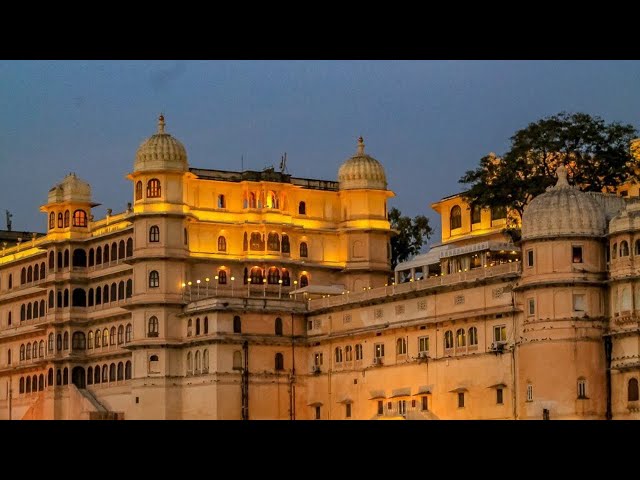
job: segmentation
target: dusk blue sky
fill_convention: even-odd
[[[465,188],[457,181],[465,171],[476,166],[480,158],[490,152],[504,153],[512,134],[529,123],[561,111],[583,112],[640,127],[640,61],[487,61],[0,61],[0,230],[5,228],[4,209],[13,212],[13,230],[46,231],[46,218],[38,209],[46,200],[48,190],[71,171],[92,185],[94,201],[103,204],[94,211],[96,218],[103,217],[106,207],[120,213],[132,199],[132,188],[125,175],[131,171],[138,144],[156,131],[157,115],[164,111],[168,131],[185,145],[191,167],[231,170],[240,170],[243,155],[245,169],[260,170],[269,165],[278,166],[281,155],[287,153],[289,174],[302,177],[336,180],[339,165],[356,151],[356,137],[363,135],[368,153],[382,162],[395,197],[390,203],[407,215],[426,214],[440,236],[439,220],[429,204]]]

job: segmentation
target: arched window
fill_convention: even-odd
[[[150,272],[149,277],[149,287],[151,288],[155,288],[159,287],[159,273],[154,270]]]
[[[135,200],[141,200],[143,195],[143,191],[142,193],[143,188],[142,181],[138,181],[136,184],[135,191]]]
[[[124,328],[121,324],[118,328],[117,341],[118,345],[119,345],[123,344],[124,340]]]
[[[8,349],[7,352],[7,365],[11,365],[12,361],[11,354],[11,349]]]
[[[262,269],[258,267],[253,267],[251,270],[251,284],[262,284],[263,282]]]
[[[26,379],[26,386],[25,393],[31,393],[31,377],[27,376]]]
[[[24,377],[21,377],[19,383],[19,392],[20,394],[24,394],[25,392],[25,386]]]
[[[290,254],[290,243],[288,235],[284,234],[282,236],[282,244],[281,249],[282,253]]]
[[[87,215],[85,211],[80,209],[74,211],[73,218],[73,226],[76,227],[87,227]]]
[[[362,360],[362,344],[360,343],[356,343],[356,361],[361,360]]]
[[[129,238],[126,243],[126,257],[130,257],[133,256],[133,239],[131,238]]]
[[[222,252],[226,252],[227,251],[227,247],[226,238],[223,236],[219,236],[218,239],[218,251]]]
[[[66,366],[63,371],[63,385],[67,385],[68,383],[68,369]]]
[[[26,283],[27,283],[26,269],[24,266],[21,270],[21,274],[20,279],[21,285],[23,285]]]
[[[132,296],[132,279],[128,279],[126,283],[126,298],[131,298]]]
[[[464,329],[462,328],[461,328],[457,330],[456,335],[456,347],[465,347],[466,345],[466,334]]]
[[[103,262],[104,264],[108,264],[110,261],[109,249],[109,245],[108,244],[104,246],[103,257]]]
[[[254,192],[250,192],[249,195],[249,208],[256,208],[256,196]]]
[[[268,272],[267,276],[267,280],[269,284],[273,284],[277,285],[278,284],[280,279],[280,275],[279,270],[275,267],[271,267]]]
[[[93,248],[92,247],[89,251],[88,260],[88,265],[89,267],[93,267],[95,264],[95,253]]]
[[[86,293],[84,289],[80,288],[77,288],[73,290],[72,295],[72,306],[75,307],[86,307],[87,304],[86,299]]]
[[[345,361],[347,362],[351,362],[353,359],[353,349],[351,345],[347,345],[345,348]]]
[[[86,347],[86,341],[85,334],[82,332],[74,332],[72,338],[72,349],[75,350],[84,350]]]
[[[62,212],[59,212],[58,215],[58,228],[62,228],[64,227],[63,220],[63,216]]]
[[[69,227],[70,221],[70,214],[69,210],[66,210],[64,213],[64,226],[65,228]]]
[[[52,333],[50,333],[48,337],[48,353],[50,353],[50,354],[54,352],[54,334]]]
[[[38,342],[36,341],[34,341],[32,345],[32,358],[34,359],[38,358],[38,352],[39,354],[38,346]]]
[[[94,292],[93,288],[90,288],[88,292],[87,299],[87,306],[90,307],[94,306],[94,301],[95,295],[94,297]]]
[[[50,251],[49,254],[49,269],[52,270],[55,268],[55,255],[53,251]]]
[[[154,178],[155,179],[150,179],[147,184],[147,198],[159,198],[161,195],[161,185],[159,180]]]
[[[33,280],[33,267],[31,266],[29,266],[27,270],[27,283],[31,283]]]
[[[20,320],[21,322],[26,320],[26,307],[23,303],[21,306],[20,313]]]
[[[95,264],[97,265],[101,265],[102,263],[103,256],[102,255],[102,247],[97,247],[96,250],[96,257]]]
[[[104,328],[102,334],[102,346],[104,347],[108,347],[109,343],[109,330],[106,328]]]
[[[93,368],[92,366],[89,366],[87,370],[87,385],[92,385],[94,380],[93,375],[94,375]]]
[[[40,278],[38,265],[35,265],[34,269],[33,270],[33,278],[34,282],[37,282]]]
[[[64,350],[68,350],[69,348],[69,334],[66,330],[63,335],[63,348]]]
[[[248,249],[248,236],[247,232],[244,232],[243,239],[243,251],[247,251]]]
[[[480,205],[472,205],[471,210],[471,222],[472,224],[476,224],[481,222],[481,211],[482,209]]]
[[[265,247],[262,235],[258,232],[253,232],[252,234],[251,232],[250,243],[250,249],[253,251],[260,251],[264,250],[264,246]]]
[[[120,259],[124,259],[126,255],[126,245],[124,241],[125,240],[120,240],[118,244],[118,258]]]
[[[55,299],[54,292],[52,291],[49,292],[48,302],[49,308],[54,308],[55,306]]]
[[[47,385],[49,386],[53,386],[54,383],[53,370],[51,367],[48,371],[47,381]]]
[[[123,300],[125,297],[125,285],[124,281],[120,281],[118,285],[118,300]]]
[[[125,331],[125,343],[128,343],[132,341],[132,324],[127,324]]]
[[[51,229],[55,228],[55,213],[53,212],[51,212],[49,218],[49,229]]]
[[[40,280],[44,280],[46,275],[46,266],[44,262],[43,261],[40,265]]]
[[[116,367],[115,363],[111,363],[109,369],[109,381],[111,382],[115,382],[116,380]]]
[[[127,380],[131,379],[132,375],[132,363],[129,361],[127,361],[125,365],[125,380]]]
[[[101,346],[101,330],[99,329],[98,328],[95,332],[95,347],[97,348]]]
[[[95,301],[95,305],[100,305],[102,302],[102,298],[101,293],[102,295],[102,290],[100,286],[98,286],[97,288],[96,286]]]
[[[218,275],[218,284],[227,284],[227,274],[225,270],[219,270]]]
[[[634,246],[634,255],[639,256],[640,256],[640,239],[638,240],[636,240]]]
[[[290,275],[288,270],[283,268],[282,271],[282,285],[285,286],[290,286]]]
[[[276,353],[275,356],[275,370],[278,371],[284,370],[284,361],[283,354],[281,353]]]
[[[60,369],[57,369],[56,374],[56,386],[58,386],[62,385],[62,373]]]
[[[283,336],[283,323],[281,318],[279,317],[278,316],[275,320],[275,335],[281,336],[282,334]]]
[[[628,402],[637,401],[640,399],[639,392],[639,387],[638,380],[635,378],[631,378],[628,382]]]
[[[300,280],[300,288],[302,288],[308,286],[309,282],[308,277],[307,275],[301,275]]]
[[[272,232],[268,234],[267,245],[267,249],[270,251],[280,251],[280,239],[278,234],[273,232]]]
[[[124,364],[121,362],[119,362],[117,366],[117,379],[118,381],[122,381],[124,378]]]
[[[25,345],[23,344],[21,344],[20,349],[20,353],[19,357],[20,361],[24,361],[25,359]]]
[[[39,391],[43,391],[45,387],[44,375],[40,373],[39,378],[39,384],[38,389]]]
[[[300,201],[299,204],[298,213],[301,215],[306,215],[306,204],[304,201]]]
[[[307,243],[305,242],[301,242],[300,245],[300,257],[304,258],[308,257],[308,250]]]
[[[399,355],[406,355],[407,353],[407,343],[406,338],[398,338],[396,342],[396,354]]]
[[[241,333],[241,318],[238,316],[234,316],[233,323],[233,333]]]
[[[451,208],[450,215],[450,228],[451,230],[459,228],[461,228],[461,210],[460,206],[456,205]]]
[[[205,349],[203,352],[202,365],[202,372],[204,373],[208,373],[209,369],[209,357],[208,350]]]
[[[628,242],[625,240],[623,240],[620,244],[620,257],[624,257],[629,256],[629,249]]]
[[[157,337],[159,334],[159,321],[157,317],[153,316],[149,318],[148,325],[148,336],[151,337]]]
[[[233,370],[240,370],[243,368],[242,365],[242,355],[241,351],[238,351],[238,350],[233,352]]]
[[[117,331],[115,326],[112,326],[110,330],[110,345],[116,345],[116,333]]]
[[[226,202],[225,197],[223,194],[219,194],[217,198],[217,208],[221,208],[222,209],[226,208]]]
[[[196,318],[196,336],[200,335],[200,318]]]
[[[65,307],[65,308],[69,306],[69,290],[67,289],[65,289],[63,293],[63,307]]]
[[[342,363],[343,359],[343,352],[341,347],[336,347],[334,351],[335,361],[335,363]]]
[[[156,225],[150,227],[149,232],[149,242],[151,243],[155,243],[160,241],[160,234],[159,227]]]
[[[444,341],[445,345],[444,346],[445,349],[449,349],[453,348],[453,333],[450,329],[445,332]]]
[[[617,243],[614,243],[611,249],[611,255],[612,259],[616,259],[617,257]]]
[[[105,363],[102,367],[102,383],[107,383],[108,381],[108,367]]]
[[[195,373],[197,374],[201,372],[201,360],[200,351],[196,351],[195,356]]]
[[[64,258],[63,267],[65,268],[69,267],[69,251],[70,250],[66,249],[64,251]]]
[[[478,344],[478,340],[477,329],[476,327],[471,327],[468,332],[469,347],[470,346],[474,346]]]
[[[99,384],[101,379],[100,371],[100,367],[101,366],[97,365],[94,370],[94,382],[95,384]]]
[[[117,299],[117,286],[115,282],[114,281],[111,285],[110,292],[110,300],[111,302],[115,302]]]
[[[203,325],[203,334],[208,334],[209,328],[208,317],[205,316],[204,318]]]
[[[110,255],[111,259],[111,262],[116,262],[118,259],[118,255],[117,257],[118,251],[118,247],[116,242],[113,242],[111,245],[111,251]]]
[[[187,374],[191,374],[193,371],[193,359],[192,354],[193,353],[189,352],[187,354]]]
[[[192,328],[193,322],[191,318],[189,318],[187,324],[187,335],[188,337],[192,336]]]
[[[94,341],[94,335],[93,331],[90,330],[88,333],[88,337],[87,341],[88,345],[87,344],[88,349],[93,349]]]

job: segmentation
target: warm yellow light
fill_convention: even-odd
[[[217,279],[219,278],[217,274],[214,278],[215,280],[219,280]]]
[[[183,288],[187,285],[183,282],[181,285],[182,287]]]
[[[191,280],[190,282],[189,280],[188,285],[191,286],[192,284]]]
[[[267,279],[265,278],[263,278],[263,283],[267,284],[265,283],[267,283]]]
[[[209,276],[208,278],[207,276],[205,279],[206,282],[209,282],[210,280]],[[217,275],[216,278],[217,280]]]
[[[234,281],[235,279],[235,278],[233,275],[231,278],[231,281]]]
[[[199,279],[197,279],[196,283],[199,284],[201,283],[201,280]]]
[[[280,284],[284,283],[283,282],[282,279],[279,279],[278,282]]]
[[[295,285],[299,284],[298,283],[297,279],[296,281],[295,279],[293,283],[295,284],[293,285]]]

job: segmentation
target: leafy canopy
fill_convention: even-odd
[[[638,133],[631,124],[607,123],[601,118],[583,113],[561,113],[536,121],[512,135],[510,148],[501,158],[491,154],[481,158],[479,166],[474,170],[469,170],[460,178],[459,183],[469,184],[470,188],[463,194],[463,198],[470,203],[487,208],[505,206],[521,219],[524,208],[531,200],[556,182],[555,171],[561,163],[567,167],[569,179],[583,191],[614,192],[617,186],[629,180],[638,178],[636,172],[638,164],[631,154],[630,142]]]
[[[423,215],[418,215],[412,219],[407,216],[403,216],[397,208],[393,207],[389,212],[389,219],[391,228],[399,232],[391,238],[391,268],[394,270],[398,263],[402,262],[418,254],[426,240],[429,239],[433,231],[429,225],[429,221],[427,217]]]

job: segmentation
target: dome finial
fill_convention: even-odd
[[[158,132],[159,134],[163,134],[165,133],[164,128],[165,128],[165,124],[164,115],[161,113],[158,119]]]
[[[364,141],[362,136],[359,136],[358,141],[357,151],[357,155],[364,155],[364,148],[365,146]]]
[[[569,186],[569,184],[567,178],[567,170],[563,163],[557,169],[556,171],[557,179],[556,187]]]

